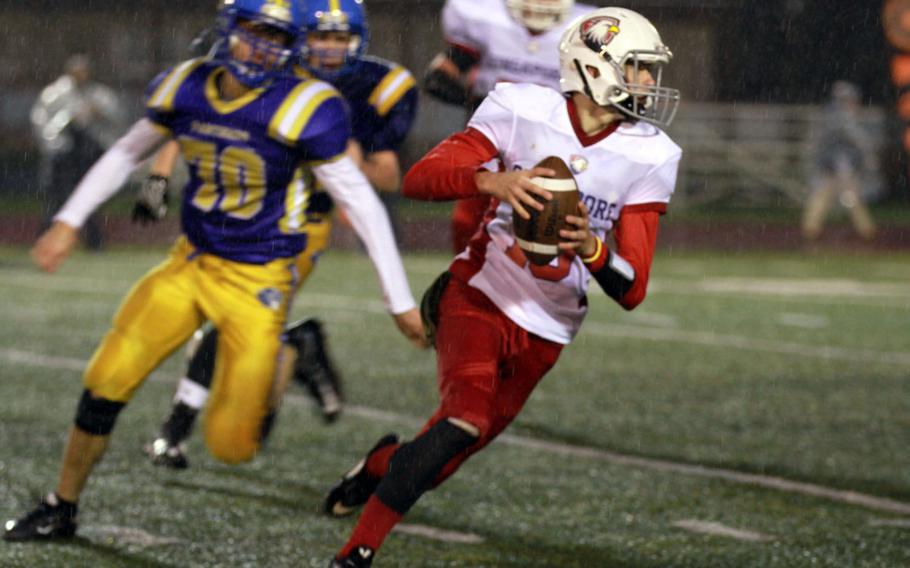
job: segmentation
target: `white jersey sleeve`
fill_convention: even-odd
[[[644,177],[631,187],[625,205],[631,205],[649,203],[668,203],[675,188],[679,161],[682,154],[676,153],[662,163],[656,166]]]
[[[142,118],[104,154],[86,173],[60,211],[55,215],[54,220],[60,221],[76,228],[81,227],[85,221],[97,208],[118,191],[130,174],[145,158],[165,140],[165,135],[147,119]]]

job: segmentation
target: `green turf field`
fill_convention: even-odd
[[[407,518],[407,531],[391,534],[375,563],[377,567],[740,567],[751,566],[910,567],[910,255],[868,256],[689,253],[664,252],[655,259],[650,296],[638,310],[627,314],[599,293],[592,294],[589,320],[504,438],[468,463],[447,485],[422,499]],[[198,437],[191,444],[191,470],[176,473],[152,468],[139,450],[167,410],[183,360],[176,355],[149,379],[120,419],[109,452],[82,498],[80,537],[66,544],[0,544],[0,566],[122,567],[145,566],[325,566],[354,523],[321,517],[318,510],[324,491],[389,429],[409,437],[435,405],[434,356],[410,349],[383,312],[370,263],[355,253],[331,252],[299,298],[293,316],[317,315],[326,321],[335,358],[346,377],[351,407],[336,426],[323,425],[300,389],[293,387],[268,448],[251,464],[232,468],[209,459]],[[0,255],[0,520],[22,515],[56,482],[57,463],[80,389],[80,372],[131,282],[164,256],[164,250],[117,250],[100,255],[75,255],[58,275],[41,275],[29,265],[25,250],[6,248]],[[415,291],[423,289],[449,261],[444,255],[405,258]]]

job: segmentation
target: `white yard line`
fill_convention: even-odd
[[[172,537],[165,537],[154,535],[138,528],[110,525],[97,526],[95,525],[80,526],[80,534],[86,536],[101,538],[106,540],[110,539],[122,545],[137,545],[141,547],[145,547],[181,543],[180,539]]]
[[[477,544],[485,541],[484,537],[471,533],[465,533],[441,529],[425,525],[402,523],[395,526],[394,532],[417,536],[449,543],[464,544]]]
[[[811,345],[802,343],[779,341],[734,335],[678,329],[670,329],[590,322],[584,325],[582,333],[588,333],[608,337],[632,338],[656,341],[668,341],[701,345],[712,347],[734,348],[744,350],[843,361],[860,361],[902,366],[910,366],[910,352],[895,352]]]
[[[654,341],[669,341],[718,348],[728,348],[837,361],[858,361],[910,367],[910,352],[894,352],[807,344],[788,341],[779,341],[726,334],[678,329],[674,329],[671,321],[663,319],[651,326],[608,324],[590,321],[583,326],[582,333],[609,337],[630,338]],[[295,306],[299,306],[345,311],[363,312],[386,315],[387,310],[381,301],[339,294],[311,293],[303,292],[295,298]],[[47,309],[42,306],[35,306],[36,312]],[[91,291],[99,292],[97,288]]]
[[[10,363],[24,365],[56,369],[78,371],[83,371],[88,361],[82,359],[63,357],[58,357],[8,348],[4,348],[0,350],[0,358]]]
[[[910,514],[910,503],[850,491],[834,489],[811,483],[788,480],[780,477],[746,473],[728,469],[682,463],[666,460],[646,458],[609,451],[597,448],[566,444],[510,434],[501,434],[496,442],[552,454],[603,461],[612,464],[720,480],[820,498],[899,514]],[[403,415],[367,407],[347,406],[345,412],[373,420],[408,425],[415,428],[421,425],[422,421]]]
[[[869,524],[870,526],[879,527],[888,527],[905,528],[910,529],[910,518],[898,518],[896,519],[870,519]]]
[[[851,491],[834,489],[811,483],[788,480],[780,477],[746,473],[733,470],[654,459],[618,453],[596,448],[559,443],[510,434],[502,434],[496,442],[552,454],[597,460],[613,464],[719,480],[805,495],[891,513],[910,515],[910,503]],[[55,357],[9,349],[0,349],[0,358],[10,363],[37,366],[54,369],[81,370],[88,361],[69,358]],[[376,421],[407,425],[413,428],[419,427],[423,421],[417,418],[369,407],[350,405],[345,408],[346,413]],[[309,400],[302,395],[290,393],[285,398],[289,402],[310,404]],[[176,382],[176,378],[162,379]]]
[[[774,539],[770,536],[758,532],[733,528],[716,522],[704,521],[693,519],[679,520],[672,525],[691,532],[731,538],[738,540],[752,542],[766,542]]]
[[[806,329],[822,329],[830,326],[830,321],[826,316],[813,314],[799,313],[779,313],[776,317],[777,323],[784,326]]]

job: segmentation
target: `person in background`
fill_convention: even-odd
[[[448,48],[433,59],[426,73],[424,88],[428,94],[444,103],[461,106],[473,111],[498,82],[526,82],[559,89],[559,71],[558,46],[563,27],[571,20],[595,8],[568,0],[447,0],[442,11],[442,28]],[[461,253],[479,226],[490,201],[485,195],[456,201],[451,218],[452,247],[455,254]],[[486,166],[491,170],[497,167],[496,163]]]
[[[119,136],[126,124],[122,106],[113,90],[93,80],[91,61],[86,55],[78,54],[67,59],[64,66],[64,74],[43,89],[31,109],[30,118],[41,156],[39,175],[39,191],[45,201],[46,216],[42,223],[42,232],[50,226],[52,214],[59,210],[78,181],[87,170]],[[83,232],[87,248],[98,251],[103,245],[103,233],[95,215],[86,221]]]
[[[846,209],[856,232],[865,241],[873,241],[876,231],[876,226],[863,199],[862,182],[865,173],[872,172],[879,167],[871,142],[860,121],[861,93],[856,85],[847,81],[837,81],[832,86],[830,100],[825,108],[822,126],[813,151],[813,166],[810,183],[811,192],[805,206],[802,221],[802,232],[805,239],[811,242],[816,240],[821,236],[826,218],[836,200]]]

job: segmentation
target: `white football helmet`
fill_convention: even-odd
[[[533,32],[542,32],[550,29],[564,20],[570,13],[574,4],[574,0],[506,0],[507,6],[513,18]]]
[[[564,93],[577,91],[584,93],[601,106],[612,106],[628,116],[663,127],[669,126],[675,115],[680,98],[678,90],[661,86],[662,67],[671,60],[672,54],[651,22],[634,11],[622,8],[609,7],[593,11],[578,18],[569,25],[562,37],[560,45],[560,86]],[[654,84],[634,83],[627,80],[627,68],[631,69],[631,77],[638,78],[640,69],[649,69]]]

